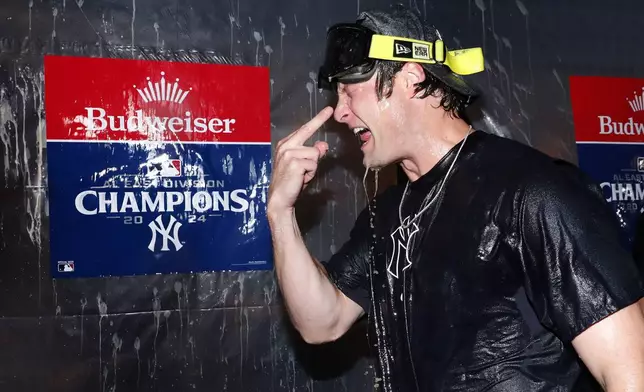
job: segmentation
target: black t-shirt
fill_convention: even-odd
[[[571,391],[583,368],[570,342],[588,327],[642,297],[644,290],[631,256],[621,245],[616,218],[592,183],[574,166],[564,165],[528,146],[477,130],[468,137],[447,181],[431,207],[415,222],[408,219],[417,213],[427,195],[435,196],[460,146],[455,146],[432,170],[410,185],[401,208],[400,203],[405,183],[384,191],[360,215],[348,241],[325,265],[332,280],[343,293],[363,307],[369,318],[369,338],[376,350],[381,391],[487,391],[496,392]]]

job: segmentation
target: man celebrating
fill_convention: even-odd
[[[325,62],[320,71],[320,81],[338,92],[338,106],[322,110],[315,118],[277,144],[268,205],[277,276],[292,322],[307,342],[316,344],[336,340],[364,314],[369,318],[369,337],[377,352],[379,387],[385,391],[492,391],[496,392],[571,391],[586,366],[606,391],[644,391],[644,315],[638,304],[644,290],[631,256],[620,245],[615,217],[591,184],[576,167],[566,166],[523,144],[472,129],[461,113],[475,92],[460,76],[483,70],[480,49],[446,50],[437,30],[423,25],[417,14],[398,7],[388,12],[365,12],[355,24],[338,24],[329,30]],[[321,141],[308,148],[305,143],[332,114],[358,137],[367,170],[398,163],[410,180],[377,196],[359,216],[349,239],[327,263],[320,263],[308,252],[295,221],[294,205],[300,193],[315,175],[318,163],[329,147]]]

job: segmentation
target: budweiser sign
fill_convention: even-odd
[[[608,143],[623,142],[627,143],[638,142],[644,142],[644,85],[641,80],[622,78],[578,77],[570,78],[572,104],[575,127],[576,138],[578,142],[604,142]],[[597,93],[601,90],[601,100]]]
[[[261,142],[269,143],[269,129],[264,129],[270,122],[270,110],[243,110],[248,105],[252,105],[254,95],[261,84],[260,79],[241,75],[250,67],[192,64],[196,68],[215,74],[222,73],[221,78],[206,82],[199,78],[199,72],[184,72],[188,64],[171,62],[171,66],[154,73],[148,68],[134,67],[137,71],[123,69],[118,75],[119,80],[109,81],[111,85],[123,87],[100,90],[98,97],[95,89],[81,88],[74,90],[74,99],[58,102],[48,101],[48,112],[50,123],[60,122],[61,126],[48,127],[48,140],[104,140],[204,142],[226,143],[231,142],[258,142],[256,135],[261,136]],[[81,71],[79,78],[94,79],[104,83],[102,75],[93,74],[98,70],[92,64],[100,59],[81,58],[79,62],[88,64],[84,75]],[[57,80],[47,79],[46,89],[70,89]],[[111,60],[116,68],[124,67],[125,63]],[[239,78],[224,74],[229,70],[240,74]],[[242,86],[234,81],[246,78]],[[146,75],[137,70],[149,71]],[[238,93],[230,92],[244,88]],[[213,95],[217,97],[216,101],[212,100]]]
[[[193,273],[197,271],[272,269],[270,238],[265,212],[271,165],[269,73],[268,68],[137,60],[45,56],[45,83],[50,205],[50,237],[53,277],[74,276],[79,277],[168,273]]]
[[[612,77],[604,77],[572,76],[570,80],[570,93],[572,105],[579,167],[590,176],[602,191],[605,201],[613,210],[618,218],[624,243],[630,242],[637,227],[639,218],[644,208],[644,79]]]
[[[181,105],[185,100],[192,89],[183,90],[179,84],[180,78],[176,78],[173,84],[168,83],[165,78],[165,72],[161,72],[160,80],[153,83],[150,77],[147,77],[147,86],[142,88],[133,87],[144,104],[157,103],[153,110],[149,110],[150,115],[146,114],[143,109],[134,110],[133,113],[127,113],[119,115],[112,115],[103,107],[86,107],[84,114],[76,117],[74,122],[82,124],[79,129],[94,132],[98,131],[131,132],[137,132],[145,134],[169,131],[174,133],[181,132],[193,132],[232,133],[236,122],[234,118],[201,117],[192,115],[190,111],[186,111],[182,116],[158,116],[154,114],[158,108],[164,108],[163,104],[174,105]]]

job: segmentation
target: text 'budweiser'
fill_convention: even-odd
[[[180,132],[193,133],[204,133],[208,131],[214,133],[232,133],[234,130],[235,119],[228,119],[197,117],[192,117],[191,112],[186,112],[184,117],[167,117],[148,116],[144,115],[143,110],[136,110],[134,115],[119,115],[115,116],[107,114],[105,109],[101,108],[88,107],[86,110],[86,115],[82,121],[87,131],[121,131],[145,133],[152,131],[162,132],[168,130],[175,133]]]

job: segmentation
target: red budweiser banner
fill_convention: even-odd
[[[48,75],[66,75],[65,70],[73,60],[74,72],[73,80],[61,77],[48,77],[46,85],[46,94],[58,96],[63,92],[74,99],[53,99],[47,101],[48,140],[148,140],[194,142],[199,141],[236,142],[270,142],[270,113],[268,107],[251,103],[269,101],[268,92],[264,85],[268,74],[268,69],[252,67],[165,62],[160,66],[161,62],[76,57],[71,60],[67,57],[47,56],[44,60]]]
[[[576,137],[578,142],[620,142],[625,143],[644,142],[644,83],[642,79],[574,76],[569,79]]]

